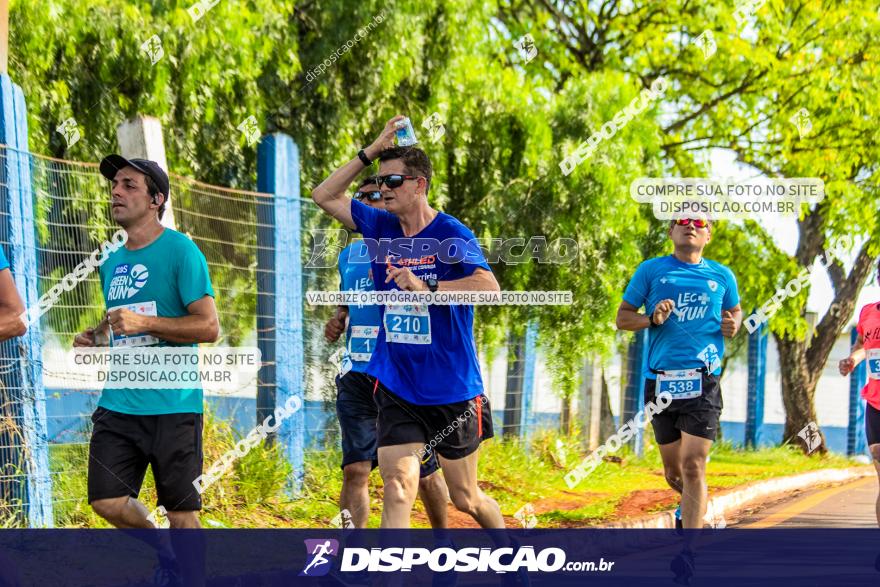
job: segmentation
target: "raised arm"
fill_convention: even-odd
[[[346,195],[346,191],[357,176],[365,167],[360,158],[356,156],[334,172],[326,179],[312,190],[311,197],[317,205],[348,228],[353,230],[357,228],[351,214],[351,198]],[[372,161],[384,150],[394,146],[394,140],[397,122],[403,119],[404,115],[397,115],[389,120],[376,140],[370,145],[364,149],[365,155]]]

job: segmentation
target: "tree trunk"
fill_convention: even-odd
[[[571,409],[572,399],[570,396],[562,397],[562,404],[560,418],[560,432],[567,436],[571,435]]]
[[[610,396],[604,369],[602,375],[602,404],[600,424],[600,434],[599,445],[603,444],[607,439],[615,433],[615,425],[611,408]]]
[[[817,421],[814,402],[816,386],[822,365],[816,366],[811,370],[806,359],[806,344],[802,341],[782,338],[774,334],[779,353],[783,403],[786,415],[783,437],[783,443],[790,443],[799,446],[807,453],[811,452],[807,444],[798,434],[812,422]],[[823,453],[827,451],[824,434],[819,429],[820,445],[813,450]]]

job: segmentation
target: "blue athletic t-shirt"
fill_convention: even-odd
[[[375,348],[381,317],[379,307],[375,305],[348,304],[349,319],[346,335],[346,346],[343,362],[343,372],[350,370],[364,373]],[[363,241],[356,241],[342,250],[338,258],[338,266],[341,282],[340,289],[344,291],[373,291],[374,286],[370,270],[371,266],[366,245]]]
[[[407,401],[419,405],[438,405],[470,400],[484,392],[473,332],[473,306],[459,305],[431,305],[427,306],[392,306],[380,308],[381,322],[375,350],[366,372],[376,377],[391,391]],[[415,239],[433,239],[439,243],[452,239],[461,239],[462,244],[476,240],[474,234],[456,218],[441,212],[418,234],[411,239],[404,236],[398,218],[389,212],[372,208],[352,199],[351,212],[358,231],[368,239],[402,239],[395,244],[411,242]],[[420,279],[455,280],[471,275],[479,267],[491,271],[478,247],[449,249],[444,254],[406,253],[395,246],[389,249],[390,261],[396,266],[406,266]],[[371,264],[375,287],[377,291],[399,290],[393,280],[386,284],[385,257],[373,260]]]
[[[624,293],[622,300],[637,308],[644,306],[648,315],[652,314],[657,304],[664,299],[674,300],[674,311],[663,324],[649,329],[648,368],[660,371],[690,369],[710,365],[712,374],[720,374],[720,365],[724,350],[724,339],[720,330],[722,311],[731,309],[739,303],[736,279],[731,270],[722,264],[704,258],[697,264],[685,263],[670,255],[647,260],[639,265]],[[655,379],[657,375],[649,371],[645,377]]]
[[[10,266],[8,260],[2,247],[0,247],[0,270],[8,269]]]
[[[123,247],[112,253],[99,269],[107,311],[122,306],[140,314],[164,317],[181,317],[188,314],[187,306],[207,295],[214,297],[205,256],[188,237],[167,227],[158,238],[145,247],[135,250]],[[196,387],[183,389],[104,389],[98,405],[108,410],[137,415],[156,415],[176,413],[203,413],[203,390],[199,383]],[[157,339],[146,333],[128,336],[111,334],[111,347],[145,346],[198,346],[194,344],[175,343]]]

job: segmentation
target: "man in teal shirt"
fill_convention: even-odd
[[[128,234],[127,243],[102,264],[100,274],[107,310],[106,318],[96,327],[77,335],[73,346],[139,347],[144,346],[188,346],[217,341],[219,326],[206,260],[195,244],[187,237],[160,224],[170,192],[167,174],[153,161],[110,155],[101,162],[100,172],[112,182],[112,216]],[[105,389],[93,417],[88,483],[89,503],[97,513],[118,528],[152,528],[148,510],[137,498],[148,464],[152,467],[160,506],[164,508],[172,528],[198,528],[201,499],[192,482],[202,474],[202,423],[203,401],[201,385],[183,389]]]

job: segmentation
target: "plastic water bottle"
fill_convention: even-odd
[[[397,123],[398,128],[396,132],[397,142],[398,146],[410,146],[415,144],[418,142],[412,125],[410,119],[407,117]]]

